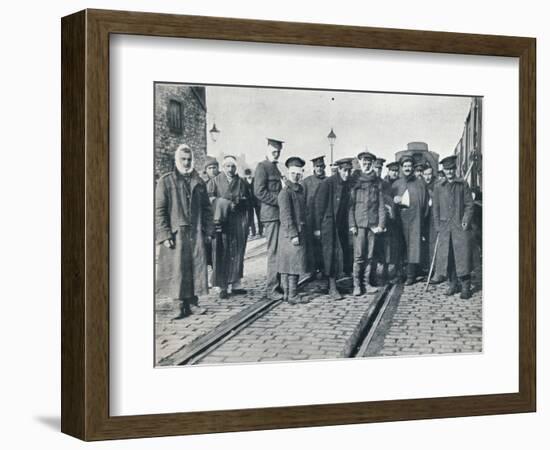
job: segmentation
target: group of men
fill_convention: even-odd
[[[299,276],[328,280],[325,291],[335,300],[343,298],[336,281],[343,274],[352,276],[354,296],[376,292],[376,280],[397,282],[404,278],[406,285],[415,284],[421,272],[434,273],[432,283],[448,280],[447,296],[459,293],[463,299],[471,297],[472,248],[471,225],[473,213],[473,199],[468,183],[456,176],[456,156],[445,157],[441,162],[443,169],[436,180],[432,167],[425,163],[417,165],[410,155],[386,165],[387,175],[382,179],[384,160],[365,150],[356,155],[360,168],[353,170],[353,158],[341,158],[333,164],[331,176],[327,176],[324,157],[313,158],[313,175],[302,179],[305,161],[296,155],[286,159],[283,169],[280,161],[284,141],[267,138],[266,158],[257,165],[254,176],[249,171],[242,179],[237,173],[237,159],[227,154],[220,165],[214,158],[207,157],[203,180],[193,168],[193,151],[184,144],[175,152],[175,170],[159,179],[156,191],[157,242],[160,246],[157,280],[165,273],[166,294],[178,302],[178,319],[198,310],[198,297],[210,284],[219,287],[220,298],[246,293],[241,285],[247,239],[255,214],[259,215],[259,232],[265,236],[267,245],[266,296],[293,304],[308,302],[298,291]],[[208,280],[206,265],[212,266],[212,277]]]

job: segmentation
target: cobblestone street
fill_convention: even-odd
[[[396,304],[386,312],[383,325],[380,331],[382,338],[377,345],[373,345],[367,356],[385,356],[474,352],[482,352],[482,291],[476,291],[471,298],[466,300],[460,299],[460,293],[449,297],[444,294],[447,287],[446,283],[430,287],[427,293],[424,293],[424,283],[417,283],[414,285],[405,287],[401,296]]]
[[[351,356],[364,336],[367,322],[372,317],[378,295],[351,296],[351,280],[347,279],[338,284],[346,297],[336,302],[320,292],[327,282],[315,280],[305,284],[301,290],[310,303],[294,305],[286,303],[277,304],[263,312],[245,327],[237,329],[206,350],[193,364],[208,364],[317,359],[331,359]],[[445,296],[446,284],[431,286],[424,295],[424,283],[419,282],[412,286],[399,287],[389,302],[364,355],[368,356],[389,356],[467,352],[480,352],[482,348],[482,292],[477,290],[470,300],[461,300],[459,294],[449,297]],[[213,289],[208,296],[201,297],[200,304],[206,311],[202,314],[195,314],[181,320],[171,320],[175,315],[174,304],[168,299],[157,298],[156,311],[156,364],[161,365],[176,365],[179,355],[219,327],[231,321],[237,315],[253,308],[264,297],[266,263],[265,238],[248,242],[243,287],[248,290],[247,294],[221,299]]]

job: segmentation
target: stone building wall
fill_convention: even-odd
[[[165,173],[174,169],[174,153],[178,146],[184,143],[190,146],[194,151],[195,167],[200,173],[203,169],[207,148],[206,101],[206,94],[205,87],[163,83],[156,83],[155,88],[155,180]],[[174,109],[178,104],[181,115],[177,118],[173,113]]]

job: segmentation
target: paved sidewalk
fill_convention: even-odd
[[[386,356],[482,352],[482,291],[475,292],[472,298],[466,300],[460,299],[460,293],[450,297],[443,294],[447,288],[446,283],[430,287],[428,292],[424,295],[424,283],[418,283],[414,285],[405,287],[397,305],[386,320],[390,325],[387,330],[381,348],[367,356]]]

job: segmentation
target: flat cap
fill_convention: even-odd
[[[414,164],[414,162],[415,162],[413,157],[408,155],[405,155],[400,158],[399,163],[402,167],[405,162],[410,162]]]
[[[386,161],[386,159],[382,158],[376,158],[376,160],[374,162],[374,166],[377,168],[382,168],[384,164]]]
[[[216,165],[214,166],[219,166],[219,164],[216,158],[211,156],[206,156],[205,160],[205,164],[204,166],[205,168],[211,166]]]
[[[340,168],[351,168],[353,167],[352,160],[353,162],[353,158],[342,158],[338,160],[333,164]]]
[[[370,159],[370,160],[374,161],[376,160],[376,156],[373,154],[367,151],[361,151],[357,156],[358,159],[360,160],[364,158]]]
[[[314,167],[317,166],[326,166],[324,159],[325,157],[324,155],[322,156],[318,156],[310,160],[312,162]]]
[[[394,161],[387,164],[386,166],[388,170],[398,170],[399,168],[399,163]]]
[[[299,157],[293,156],[294,157],[290,157],[286,160],[285,165],[288,169],[289,168],[293,166],[298,167],[304,167],[305,163],[305,161],[303,159]]]

